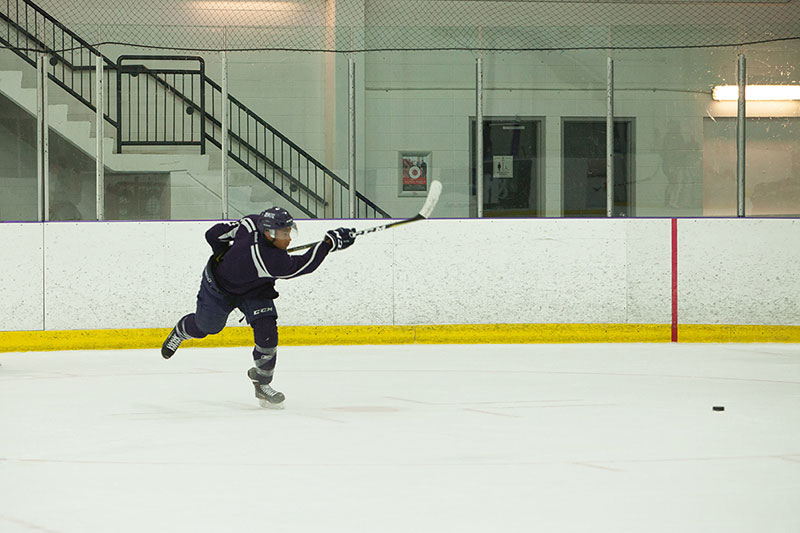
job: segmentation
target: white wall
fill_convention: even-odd
[[[361,237],[351,249],[330,255],[315,274],[277,283],[280,325],[395,325],[513,323],[603,323],[668,324],[671,320],[671,236],[669,219],[537,220],[471,220],[431,220]],[[189,222],[144,222],[0,224],[0,241],[7,243],[0,259],[0,329],[7,331],[170,327],[194,306],[201,272],[209,253],[203,234],[213,221]],[[679,220],[679,322],[690,324],[735,324],[800,325],[800,277],[796,275],[800,252],[800,220],[743,219]],[[322,238],[325,230],[342,224],[369,228],[370,221],[301,221],[298,244]],[[228,324],[238,326],[240,315],[234,312]]]

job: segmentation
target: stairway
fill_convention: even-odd
[[[104,134],[103,145],[104,165],[107,173],[169,174],[170,200],[169,211],[171,219],[218,219],[222,213],[221,200],[221,165],[219,153],[201,155],[195,150],[179,153],[172,149],[167,153],[144,153],[140,151],[120,154],[115,152],[116,142],[113,137]],[[58,135],[92,160],[96,157],[96,126],[94,113],[62,91],[52,89],[48,94],[48,120],[52,135]],[[4,53],[0,58],[0,92],[34,118],[37,113],[35,79],[35,71],[31,71],[24,62]],[[235,218],[263,210],[280,202],[280,197],[268,191],[262,191],[257,202],[252,201],[254,188],[267,189],[260,182],[244,177],[239,173],[233,173],[228,188],[230,217]],[[36,183],[19,179],[14,184],[35,189]],[[114,129],[105,123],[106,132],[114,135]],[[159,151],[156,147],[149,152]]]
[[[106,71],[106,108],[103,113],[107,123],[123,126],[115,133],[118,152],[122,152],[122,143],[141,144],[139,137],[131,138],[126,126],[143,117],[154,116],[166,126],[166,113],[147,108],[130,116],[131,103],[138,109],[141,94],[130,93],[144,79],[144,88],[153,87],[167,97],[184,121],[187,114],[202,125],[198,138],[191,132],[189,142],[166,139],[164,134],[154,142],[146,138],[148,157],[155,155],[147,164],[166,172],[181,172],[187,183],[199,182],[207,195],[214,190],[213,180],[203,183],[214,174],[205,163],[194,167],[180,155],[170,158],[164,153],[152,154],[152,145],[169,146],[173,155],[188,144],[222,147],[222,108],[230,109],[227,127],[230,142],[227,157],[253,178],[271,189],[280,203],[289,207],[298,216],[336,218],[349,217],[350,185],[233,96],[221,103],[222,87],[204,74],[202,58],[188,58],[184,56],[120,56],[116,61],[102,55]],[[47,54],[49,65],[44,65],[51,81],[77,102],[94,112],[94,96],[83,89],[92,86],[94,58],[101,55],[98,50],[29,0],[15,0],[15,3],[0,4],[0,46],[4,45],[27,64],[16,70],[31,72],[38,50]],[[75,109],[70,105],[65,116],[63,110],[53,109],[53,130],[65,129],[68,139],[83,150],[87,150],[85,127],[69,124]],[[199,59],[200,69],[193,71],[182,70],[179,84],[174,70],[160,70],[144,63],[156,60]],[[389,214],[360,193],[354,190],[356,218],[389,218]],[[12,99],[20,98],[22,106],[30,111],[30,97],[24,94],[25,80],[6,73],[4,86]],[[233,189],[238,184],[234,181],[228,189],[230,199],[250,197],[263,208],[265,195],[252,187],[249,196]],[[110,154],[106,164],[124,168],[142,155],[126,159],[133,152]],[[188,72],[193,87],[192,75],[200,77],[199,92],[183,93],[183,79]],[[91,131],[93,119],[87,124]],[[138,146],[132,151],[142,153]],[[122,112],[128,109],[128,119]],[[94,153],[93,145],[87,153]]]

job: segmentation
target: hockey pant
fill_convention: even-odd
[[[204,273],[197,299],[196,311],[181,318],[177,326],[179,333],[187,337],[200,338],[221,332],[225,327],[229,314],[236,308],[242,311],[248,324],[252,327],[254,336],[253,358],[259,374],[265,378],[266,384],[271,381],[276,363],[278,339],[276,307],[272,299],[262,298],[232,297],[218,288],[212,276],[210,276],[207,268]]]

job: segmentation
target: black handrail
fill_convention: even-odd
[[[349,190],[349,185],[337,175],[275,128],[237,99],[229,95],[228,100],[244,112],[247,117],[268,131],[291,149],[297,152],[306,160],[322,171],[323,175],[331,178],[333,182],[337,184],[346,191]],[[390,218],[389,214],[380,208],[362,194],[356,191],[356,199],[365,205],[365,211],[372,210],[372,219],[379,215],[384,218]],[[222,95],[222,87],[209,78],[206,78],[207,83],[211,86],[212,90],[211,100],[214,101],[214,90]],[[269,159],[264,153],[257,150],[255,151],[274,166],[284,172],[283,166]],[[210,118],[214,125],[221,128],[221,121],[214,116],[212,107],[212,114]],[[252,145],[245,140],[246,145],[252,149]],[[343,200],[338,203],[343,205]],[[237,136],[237,140],[243,140]]]

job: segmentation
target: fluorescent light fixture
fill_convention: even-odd
[[[800,100],[800,85],[747,85],[745,91],[745,99],[748,101],[779,101]],[[715,86],[712,91],[712,99],[719,101],[738,101],[738,86],[734,85],[723,85],[721,86]]]
[[[268,1],[228,0],[196,0],[188,2],[188,6],[193,9],[200,10],[244,11],[280,11],[295,10],[299,8],[297,2],[278,1],[266,0]]]

